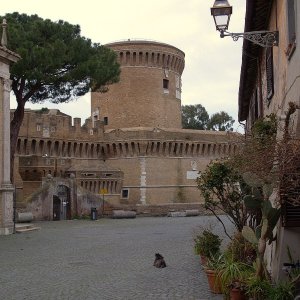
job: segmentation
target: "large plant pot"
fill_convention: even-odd
[[[246,300],[248,299],[244,292],[241,290],[237,288],[232,288],[230,291],[230,300]]]
[[[208,282],[211,292],[212,292],[216,294],[222,294],[221,283],[219,277],[217,275],[216,271],[208,269],[205,269],[208,280]]]

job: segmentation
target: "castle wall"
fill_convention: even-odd
[[[86,120],[85,124],[81,126],[81,118],[74,118],[72,123],[72,117],[63,113],[55,109],[47,109],[35,110],[25,109],[24,118],[19,134],[20,137],[28,137],[24,139],[19,139],[17,147],[17,151],[25,154],[34,153],[41,155],[45,154],[50,155],[50,152],[60,153],[64,156],[70,155],[70,151],[79,151],[84,146],[84,141],[99,141],[103,136],[103,126],[101,122],[95,122],[93,125],[90,120]],[[67,141],[69,140],[80,141],[81,143],[74,143],[71,150],[70,145]],[[61,143],[58,148],[58,141],[65,141]],[[51,141],[51,147],[48,142],[48,141]],[[10,110],[12,115],[14,110]]]
[[[124,174],[123,190],[128,190],[128,198],[121,198],[122,204],[146,204],[148,205],[174,203],[187,203],[202,202],[195,178],[199,172],[203,171],[210,160],[210,157],[203,158],[183,157],[157,157],[145,157],[112,159],[108,161],[110,165],[117,166],[123,170]]]
[[[142,41],[124,41],[105,45],[117,52],[119,62],[121,66],[121,71],[120,82],[109,87],[108,93],[92,93],[91,109],[94,120],[106,121],[105,129],[116,128],[141,127],[158,127],[181,128],[181,77],[184,67],[184,53],[180,50],[172,46],[161,43]]]
[[[107,197],[116,200],[115,195],[119,195],[119,203],[128,204],[138,204],[185,203],[201,202],[200,194],[196,186],[195,178],[199,171],[203,171],[210,160],[221,157],[226,157],[236,152],[238,135],[232,133],[189,130],[179,129],[175,130],[154,128],[133,128],[118,130],[109,130],[105,132],[102,140],[97,142],[87,140],[83,143],[77,140],[59,140],[55,136],[51,139],[31,139],[27,137],[19,137],[19,144],[23,145],[27,139],[27,146],[18,148],[19,162],[19,171],[24,181],[24,193],[28,196],[30,185],[33,191],[36,187],[36,183],[48,174],[55,176],[66,176],[73,173],[76,177],[77,184],[91,193],[97,193],[104,188],[109,191]],[[42,144],[48,145],[50,149],[63,149],[63,143],[70,145],[70,151],[50,151],[50,156],[37,155],[33,144]],[[85,177],[79,172],[73,170],[75,164],[80,167],[90,170]],[[100,161],[106,164],[102,167],[107,171],[95,172],[95,168]],[[120,170],[123,174],[122,178],[114,172],[108,170]],[[81,151],[74,151],[76,145],[82,145]],[[110,177],[106,178],[106,173],[110,173]]]
[[[50,174],[55,178],[73,178],[77,188],[77,213],[87,212],[92,205],[96,205],[93,199],[101,199],[99,191],[105,191],[105,200],[110,204],[134,208],[142,212],[143,208],[152,210],[155,205],[164,205],[165,209],[183,204],[193,207],[195,203],[199,206],[202,201],[196,183],[196,178],[212,159],[229,156],[237,151],[237,135],[233,133],[181,129],[181,77],[184,67],[184,53],[173,46],[161,43],[144,41],[127,41],[105,45],[116,51],[121,68],[120,82],[109,87],[108,93],[92,93],[91,104],[91,116],[81,127],[81,120],[76,118],[72,121],[71,117],[56,110],[43,109],[39,111],[26,110],[18,140],[16,152],[19,174],[14,175],[23,182],[23,196],[20,192],[18,200],[27,199]],[[47,209],[47,213],[51,216],[51,210]]]

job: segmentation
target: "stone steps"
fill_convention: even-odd
[[[34,226],[34,224],[26,223],[27,224],[23,223],[21,224],[16,224],[16,233],[20,233],[27,232],[31,231],[38,230],[41,228],[39,227]]]

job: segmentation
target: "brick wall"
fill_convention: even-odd
[[[120,82],[109,87],[108,93],[92,93],[92,112],[99,111],[98,117],[101,121],[108,117],[108,123],[104,129],[117,128],[144,127],[156,127],[181,128],[181,77],[184,67],[184,53],[180,50],[170,45],[161,43],[141,41],[127,41],[125,42],[115,43],[106,45],[117,52],[118,57],[121,67],[121,71]],[[167,88],[163,86],[164,79],[167,83]]]

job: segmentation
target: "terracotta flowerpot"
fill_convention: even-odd
[[[221,284],[220,280],[217,276],[217,275],[216,271],[208,269],[205,269],[208,280],[208,282],[211,292],[218,294],[222,294]]]
[[[232,288],[230,291],[230,300],[247,300],[247,298],[244,292],[241,290],[237,288]]]

